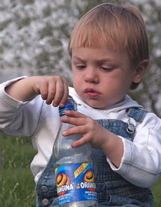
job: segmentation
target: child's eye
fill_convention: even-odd
[[[79,69],[83,69],[87,66],[83,65],[76,65],[76,68]]]
[[[107,71],[109,72],[113,70],[113,67],[100,67],[102,70]]]

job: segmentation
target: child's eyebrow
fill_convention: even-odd
[[[85,62],[85,60],[79,57],[75,56],[73,56],[73,59],[78,60],[82,62]]]
[[[112,63],[115,61],[113,59],[109,58],[104,58],[102,59],[96,59],[95,61],[100,64],[103,63]],[[81,62],[87,62],[87,60],[81,58],[76,56],[73,56],[73,59],[76,60],[80,61]]]

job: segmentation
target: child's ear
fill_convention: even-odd
[[[147,59],[145,59],[141,61],[138,65],[136,69],[136,71],[133,82],[136,83],[142,82],[140,81],[142,80],[148,66],[149,62],[149,60]]]

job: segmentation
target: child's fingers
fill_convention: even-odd
[[[82,134],[82,135],[86,133],[86,128],[83,126],[75,126],[73,127],[63,131],[62,134],[64,136],[66,136],[78,134]]]
[[[88,122],[89,121],[85,118],[82,118],[78,117],[80,118],[76,117],[78,118],[72,117],[67,116],[66,111],[65,112],[66,116],[62,116],[61,119],[62,122],[67,123],[78,126],[83,126],[87,124]]]
[[[84,134],[79,140],[72,142],[71,146],[74,148],[79,147],[85,144],[89,144],[93,147],[97,148],[97,142],[94,141],[94,135],[90,134],[86,133],[88,134]]]
[[[78,140],[73,142],[72,145],[72,147],[78,147],[88,143],[89,141],[90,143],[90,138],[88,134],[86,134],[86,129],[85,131],[84,126],[82,126],[76,127],[78,126],[74,127],[62,132],[63,137],[64,136],[68,136],[72,135],[81,134],[82,136],[82,138]]]
[[[66,109],[65,114],[67,117],[80,118],[89,118],[89,117],[77,111],[67,110]]]
[[[64,91],[63,96],[61,100],[59,105],[62,107],[67,103],[67,99],[69,94],[69,90],[66,82],[64,82]]]
[[[58,106],[60,104],[65,104],[67,102],[68,92],[68,88],[67,84],[65,80],[59,77],[58,78],[55,84],[55,93],[53,99],[53,106]]]
[[[41,85],[41,82],[38,87],[37,92],[39,89],[39,92],[37,93],[41,94],[42,99],[45,100],[47,99],[48,95],[48,83],[44,81]]]
[[[48,93],[46,98],[46,102],[47,104],[51,104],[55,96],[56,92],[56,85],[54,81],[52,83],[51,81],[48,85]]]
[[[37,94],[41,94],[42,99],[45,100],[47,104],[51,104],[53,101],[53,105],[55,106],[58,106],[61,102],[64,103],[68,102],[67,101],[68,93],[68,86],[66,82],[62,77],[58,76],[47,76],[45,77],[37,77],[33,87],[33,89]]]

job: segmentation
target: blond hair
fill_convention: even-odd
[[[113,49],[125,49],[125,50],[131,59],[136,65],[140,61],[145,59],[149,59],[149,55],[148,40],[146,29],[144,21],[140,13],[134,6],[130,5],[123,5],[121,6],[113,4],[108,3],[104,3],[97,6],[89,11],[79,20],[74,29],[71,35],[68,47],[69,54],[72,56],[72,48],[86,47],[89,48],[107,47]]]

